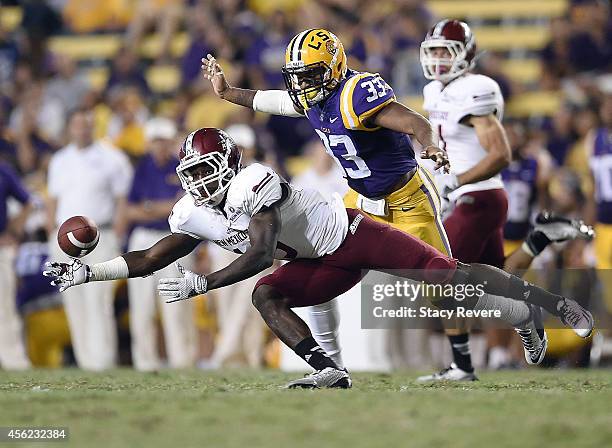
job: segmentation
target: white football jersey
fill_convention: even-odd
[[[439,81],[432,81],[425,86],[423,91],[424,99],[424,109],[429,113],[429,119],[439,136],[441,146],[447,151],[451,167],[451,173],[456,174],[464,173],[476,165],[487,155],[487,151],[481,146],[474,128],[459,122],[468,115],[481,116],[494,113],[501,122],[503,115],[504,101],[498,84],[492,79],[487,76],[469,73],[452,81],[445,86]],[[500,173],[490,178],[476,183],[463,185],[449,195],[449,200],[454,201],[463,194],[468,192],[504,188]]]
[[[242,169],[231,182],[222,211],[218,208],[206,206],[196,206],[191,195],[187,194],[176,203],[169,218],[169,222],[172,233],[184,233],[199,239],[211,241],[224,249],[238,253],[244,253],[250,246],[248,229],[251,218],[264,207],[269,206],[286,196],[280,207],[282,225],[275,254],[275,259],[318,258],[335,251],[345,239],[348,229],[348,215],[339,195],[329,203],[315,190],[299,189],[288,184],[277,175],[271,168],[256,163]]]

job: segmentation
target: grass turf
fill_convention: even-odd
[[[612,370],[525,370],[481,374],[480,382],[421,385],[414,383],[415,371],[389,374],[355,373],[353,390],[288,391],[278,387],[296,375],[270,371],[178,372],[166,371],[156,374],[144,374],[122,369],[99,374],[85,373],[77,370],[41,371],[22,373],[0,372],[0,426],[64,426],[70,429],[70,441],[61,443],[9,443],[14,446],[135,447],[293,447],[369,447],[463,447],[610,446],[612,438]]]

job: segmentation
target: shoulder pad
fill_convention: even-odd
[[[255,163],[245,168],[238,173],[228,189],[227,198],[227,204],[241,210],[247,215],[252,216],[259,212],[261,208],[269,206],[278,201],[282,196],[281,179],[272,169],[261,164]]]
[[[340,96],[340,109],[344,126],[348,129],[365,130],[372,130],[377,129],[365,126],[365,121],[385,106],[395,100],[395,96],[393,90],[378,74],[366,73],[357,73],[352,76],[344,83]]]

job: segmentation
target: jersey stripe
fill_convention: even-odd
[[[341,113],[344,125],[348,129],[355,129],[359,127],[359,120],[353,109],[353,94],[358,81],[363,78],[370,75],[366,73],[353,76],[346,82],[341,93],[340,106]]]
[[[361,114],[358,118],[358,123],[362,123],[367,119],[386,106],[392,102],[396,100],[395,95],[384,102],[373,108]]]
[[[435,182],[431,176],[430,172],[426,169],[420,167],[420,171],[418,171],[422,174],[421,178],[425,177],[427,179],[422,179],[423,181],[427,180],[431,188],[429,189],[435,194],[436,200],[437,198],[438,203],[441,203],[441,198],[437,189]]]

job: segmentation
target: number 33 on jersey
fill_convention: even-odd
[[[343,170],[351,188],[366,197],[381,197],[389,194],[400,178],[416,166],[414,151],[409,137],[405,134],[387,129],[368,125],[367,120],[384,107],[396,99],[392,89],[378,74],[362,73],[349,70],[339,86],[326,100],[316,104],[306,111],[306,116],[321,139],[328,153],[334,157]]]

